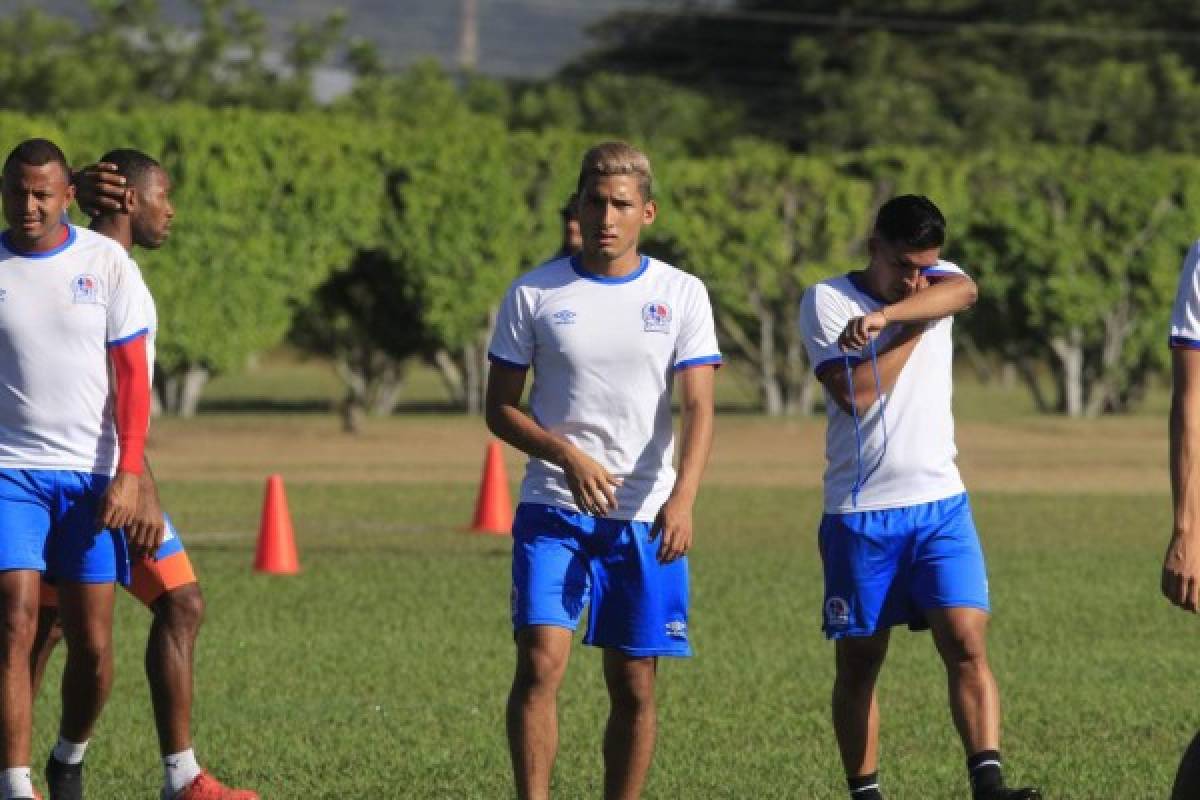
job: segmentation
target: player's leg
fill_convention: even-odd
[[[165,537],[154,557],[132,564],[129,591],[150,610],[153,616],[145,654],[145,668],[150,689],[164,771],[163,796],[172,800],[188,800],[193,797],[215,800],[257,800],[258,795],[252,791],[227,787],[200,766],[193,748],[190,729],[193,698],[195,644],[204,618],[205,606],[201,589],[179,533],[167,515]]]
[[[546,800],[549,796],[550,782],[558,741],[557,716],[557,695],[569,658],[572,636],[588,598],[590,580],[587,561],[579,546],[581,516],[545,505],[519,504],[513,524],[512,597],[512,617],[516,646],[516,667],[507,705],[507,730],[517,795],[522,800]]]
[[[31,655],[37,623],[40,573],[46,570],[45,549],[52,522],[52,498],[57,473],[4,469],[0,473],[0,571],[0,752],[4,761],[0,766],[0,798],[35,798],[30,774],[32,709]]]
[[[840,754],[852,796],[864,794],[865,790],[878,789],[877,776],[879,765],[879,711],[875,684],[886,657],[891,631],[886,629],[870,636],[839,638],[835,644],[835,676],[832,694],[832,718]]]
[[[882,797],[879,779],[879,710],[875,685],[887,653],[891,626],[908,621],[907,585],[908,577],[907,545],[911,532],[902,508],[882,511],[824,515],[818,535],[825,582],[822,626],[827,637],[835,640],[835,676],[831,700],[833,723],[850,796],[856,800],[875,800]]]
[[[605,769],[604,800],[635,800],[640,797],[652,761],[657,727],[655,688],[658,657],[633,657],[615,649],[604,649],[604,672],[611,705],[603,742]]]
[[[1200,796],[1200,733],[1197,734],[1191,742],[1181,760],[1177,773],[1170,800],[1191,800]]]
[[[35,699],[40,689],[46,666],[54,650],[62,639],[62,630],[58,615],[58,607],[57,592],[53,585],[43,580],[40,584],[37,628],[32,647],[30,662],[32,689],[32,695]]]
[[[34,798],[30,774],[31,757],[32,699],[30,669],[30,657],[37,621],[39,573],[32,570],[10,569],[0,572],[0,683],[3,707],[0,714],[0,739],[3,752],[3,778],[0,782],[0,798]]]
[[[586,544],[595,557],[592,568],[595,577],[585,644],[603,647],[605,677],[611,705],[604,736],[605,800],[629,800],[640,796],[652,762],[657,728],[655,688],[658,657],[687,657],[692,655],[688,631],[689,607],[689,576],[686,556],[664,565],[657,560],[659,541],[650,539],[651,522],[601,519]]]
[[[568,661],[573,633],[570,629],[551,626],[532,626],[521,629],[516,635],[517,663],[507,705],[507,730],[517,795],[522,800],[546,800],[550,795],[550,781],[558,744],[557,695]]]
[[[912,602],[923,611],[939,653],[946,667],[950,708],[967,757],[967,770],[975,800],[1015,800],[1041,797],[1036,788],[1012,789],[1005,788],[1000,753],[1000,704],[997,686],[988,661],[986,637],[990,614],[986,568],[966,494],[919,506],[914,512],[919,532],[915,548],[912,584]]]
[[[60,617],[67,649],[62,692],[63,708],[60,735],[69,742],[86,743],[110,693],[113,675],[112,626],[115,586],[111,583],[87,583],[64,581],[59,584]]]

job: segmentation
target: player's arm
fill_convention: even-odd
[[[1173,604],[1193,612],[1200,610],[1200,350],[1185,348],[1172,349],[1173,388],[1169,424],[1169,453],[1174,515],[1173,532],[1163,564],[1161,586],[1163,593]]]
[[[132,522],[137,511],[140,480],[143,471],[145,442],[149,425],[150,402],[148,364],[146,351],[145,330],[127,339],[110,345],[107,352],[113,369],[115,388],[114,407],[119,449],[119,459],[116,473],[106,492],[100,509],[99,522],[104,527],[124,527]]]
[[[128,189],[125,178],[120,174],[117,166],[106,161],[84,167],[72,173],[72,182],[76,189],[76,201],[80,208],[91,217],[101,213],[126,210],[126,193]]]
[[[544,429],[519,407],[528,369],[508,366],[493,362],[489,372],[485,404],[485,417],[488,427],[497,437],[532,457],[544,460],[562,468],[576,504],[583,513],[602,516],[617,508],[614,487],[621,485],[621,479],[613,476],[600,464],[565,439]]]
[[[871,338],[877,337],[888,324],[923,324],[957,314],[971,307],[977,299],[978,291],[975,281],[963,274],[952,274],[921,279],[921,287],[910,296],[864,316],[850,320],[840,339],[842,346],[847,349],[862,349]]]
[[[661,532],[662,538],[657,557],[661,563],[668,563],[686,554],[691,548],[693,537],[693,508],[703,472],[707,464],[711,450],[714,424],[714,399],[715,365],[700,365],[680,370],[678,377],[680,381],[682,422],[680,459],[675,484],[670,496],[656,517],[650,536],[651,540]]]
[[[877,352],[874,365],[871,360],[850,356],[848,371],[845,359],[835,359],[821,365],[815,374],[838,406],[846,413],[853,413],[855,407],[860,415],[873,406],[878,398],[876,375],[877,369],[879,389],[888,394],[895,385],[905,365],[919,342],[925,326],[921,323],[904,325],[899,333]]]
[[[156,481],[151,469],[148,456],[144,456],[143,470],[139,482],[137,510],[132,521],[125,529],[128,544],[134,555],[151,559],[162,543],[165,533],[165,518],[161,504]]]

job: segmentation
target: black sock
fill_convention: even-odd
[[[967,767],[973,796],[976,800],[1004,787],[1000,753],[995,750],[984,750],[967,758]]]
[[[867,775],[847,778],[848,787],[852,800],[884,800],[879,788],[878,772]]]

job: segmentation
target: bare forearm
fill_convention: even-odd
[[[544,429],[529,416],[514,405],[504,404],[488,411],[487,416],[487,424],[492,433],[508,444],[532,457],[544,460],[562,467],[569,443]]]
[[[1174,529],[1176,533],[1192,536],[1200,535],[1197,525],[1197,510],[1200,506],[1200,471],[1196,456],[1200,454],[1200,394],[1176,391],[1172,398],[1169,438],[1170,444],[1170,466],[1174,516]]]
[[[921,328],[913,327],[892,341],[888,346],[877,353],[873,363],[870,356],[851,366],[849,371],[853,381],[853,388],[848,382],[845,367],[834,367],[827,384],[836,401],[843,411],[851,413],[856,405],[858,413],[863,413],[873,406],[878,399],[875,371],[878,370],[878,388],[886,393],[891,391],[921,337]],[[853,404],[850,398],[853,390]]]
[[[977,288],[975,282],[965,276],[942,279],[898,302],[883,308],[882,312],[890,323],[925,323],[956,314],[971,307],[977,299]]]
[[[694,501],[711,452],[714,423],[714,411],[711,403],[698,401],[684,405],[681,430],[681,449],[678,470],[672,496],[684,499],[690,504]]]

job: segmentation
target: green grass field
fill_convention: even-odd
[[[228,780],[258,788],[265,798],[502,798],[512,796],[502,714],[513,658],[508,618],[508,539],[461,532],[470,516],[485,434],[479,421],[424,414],[373,423],[362,437],[341,437],[330,415],[259,416],[243,414],[157,422],[151,452],[163,481],[163,495],[199,570],[210,609],[199,647],[195,733],[200,760]],[[1169,523],[1162,420],[1151,416],[1077,424],[1013,414],[999,427],[968,411],[959,439],[989,562],[995,615],[990,646],[1006,712],[1004,747],[1010,778],[1040,782],[1049,798],[1164,798],[1179,755],[1200,722],[1200,700],[1192,685],[1199,648],[1194,619],[1170,608],[1158,593],[1158,571]],[[827,709],[833,652],[819,632],[821,581],[814,531],[819,512],[820,420],[782,423],[737,414],[720,419],[711,477],[699,503],[693,566],[693,634],[697,658],[663,663],[660,682],[660,739],[647,798],[840,798],[845,795]],[[966,798],[961,752],[946,709],[943,671],[928,635],[897,631],[882,682],[883,781],[892,798]],[[161,775],[141,659],[149,616],[127,596],[118,604],[118,682],[88,756],[90,799],[155,798]],[[598,653],[579,645],[560,699],[561,749],[555,776],[556,798],[600,797],[600,732],[606,709]],[[258,576],[250,570],[265,473],[277,468],[286,476],[304,573],[290,578]],[[35,763],[41,764],[54,738],[61,653],[52,666],[36,715]],[[520,459],[510,453],[511,478],[518,479]]]

